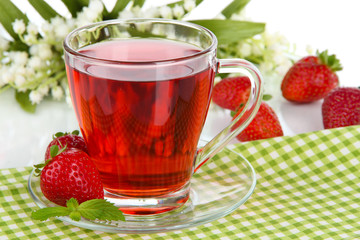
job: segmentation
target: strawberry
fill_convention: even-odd
[[[284,98],[290,101],[301,103],[316,101],[323,98],[333,89],[339,85],[338,77],[335,72],[342,69],[340,62],[334,54],[329,56],[327,50],[321,53],[317,52],[317,56],[308,56],[301,59],[290,68],[283,79],[281,86],[282,94]]]
[[[250,89],[251,85],[249,78],[245,76],[238,77],[231,77],[225,78],[215,85],[213,89],[212,98],[215,103],[221,107],[234,111],[242,104],[246,103],[250,93]]]
[[[66,133],[59,132],[53,135],[53,139],[47,147],[45,154],[45,160],[49,159],[51,158],[50,154],[50,150],[52,146],[57,145],[60,149],[66,146],[68,147],[66,148],[76,148],[88,153],[88,150],[84,140],[81,136],[78,136],[79,132],[79,131],[76,130],[71,133],[64,132]]]
[[[264,102],[262,102],[260,106],[259,110],[252,121],[237,137],[238,140],[243,142],[248,141],[270,138],[279,136],[283,136],[283,131],[277,116],[274,111],[269,105]],[[233,118],[237,117],[240,113],[243,107],[240,107]],[[236,123],[233,129],[237,127]]]
[[[333,90],[329,95],[325,97],[324,101],[322,104],[322,114],[324,127],[325,129],[355,125],[360,125],[360,89],[352,87],[340,87]]]
[[[69,148],[65,147],[58,151],[58,146],[56,145],[51,148],[51,158],[44,164],[35,165],[35,167],[40,168],[43,167],[40,176],[40,185],[42,192],[46,198],[55,203],[62,206],[65,206],[67,201],[71,198],[75,198],[80,203],[92,199],[103,199],[104,197],[103,187],[99,173],[89,156],[84,151],[74,148]],[[35,171],[39,173],[39,169]]]

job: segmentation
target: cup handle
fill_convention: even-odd
[[[196,158],[195,159],[194,169],[194,173],[208,160],[221,150],[235,137],[243,130],[246,128],[255,116],[260,106],[261,101],[262,97],[262,77],[260,71],[251,63],[245,60],[239,59],[218,59],[217,68],[217,73],[240,73],[250,78],[251,84],[250,96],[242,111],[236,118],[232,120],[230,124],[226,127],[210,141],[204,146],[198,149]],[[234,130],[231,129],[237,123],[239,123],[238,127]]]

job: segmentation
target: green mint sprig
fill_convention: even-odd
[[[113,204],[104,199],[94,199],[86,201],[80,204],[78,202],[75,198],[72,198],[67,201],[66,207],[58,206],[60,207],[53,207],[43,208],[32,212],[31,217],[36,220],[44,221],[52,217],[69,216],[72,220],[76,221],[80,221],[82,217],[91,220],[106,220],[108,221],[115,220],[125,221],[125,218],[122,212]]]

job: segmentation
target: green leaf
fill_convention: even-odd
[[[14,40],[16,41],[12,41],[10,42],[9,51],[25,51],[27,52],[29,48],[30,47],[21,41],[16,39]]]
[[[164,38],[164,36],[162,35],[152,34],[154,33],[144,31],[142,30],[137,29],[135,25],[131,25],[127,28],[127,32],[133,37],[150,38]]]
[[[203,26],[213,32],[217,37],[219,44],[229,44],[233,42],[237,42],[240,40],[252,37],[257,34],[262,33],[265,29],[265,24],[263,23],[250,22],[246,21],[224,20],[194,20],[193,23]]]
[[[81,213],[82,216],[91,220],[97,219],[102,220],[118,220],[125,221],[125,219],[121,211],[113,204],[103,199],[94,199],[81,203],[77,210]]]
[[[78,1],[70,0],[62,0],[62,1],[69,11],[71,13],[72,17],[76,17],[77,13],[77,12],[81,11],[82,7],[80,3]]]
[[[328,50],[324,50],[323,52],[319,52],[318,49],[316,53],[321,62],[321,63],[326,65],[334,72],[342,70],[343,68],[341,64],[339,59],[337,59],[336,55],[328,55]]]
[[[31,103],[29,96],[30,92],[30,90],[25,91],[27,92],[23,92],[17,91],[15,93],[15,98],[16,100],[20,105],[22,109],[30,113],[34,113],[36,109],[36,105]]]
[[[230,18],[233,13],[238,13],[251,1],[249,0],[233,0],[233,2],[228,5],[222,12],[222,13],[226,18]]]
[[[74,130],[74,132],[73,130],[71,134],[75,135],[79,135],[80,131],[79,133],[79,130]]]
[[[66,207],[50,207],[37,210],[32,212],[32,218],[38,220],[44,221],[51,217],[68,216],[75,221],[79,221],[83,217],[92,220],[98,219],[101,220],[117,220],[126,221],[121,211],[113,204],[103,199],[95,199],[89,200],[84,202],[79,205],[77,200],[74,198],[67,200]]]
[[[181,1],[172,2],[166,5],[169,6],[171,8],[175,7],[176,5],[183,6],[184,4],[184,0],[179,0]]]
[[[50,147],[50,155],[52,158],[56,156],[59,152],[59,147],[56,145],[54,145]]]
[[[272,95],[268,94],[264,94],[262,100],[267,101],[272,99]]]
[[[42,168],[46,165],[43,163],[38,164],[34,165],[35,168]]]
[[[58,132],[54,134],[53,139],[66,135],[62,132]]]
[[[76,17],[77,13],[81,11],[84,6],[88,6],[89,4],[89,0],[61,0],[67,8],[71,14],[73,16],[71,17]]]
[[[31,217],[36,220],[39,220],[44,221],[52,217],[68,216],[70,213],[69,209],[65,207],[48,207],[50,208],[45,208],[37,210],[32,212]]]
[[[82,8],[89,5],[90,0],[75,0],[77,1],[74,0],[72,1],[78,2],[78,5],[79,3],[82,7]]]
[[[128,5],[131,0],[117,0],[112,10],[106,17],[108,19],[113,19],[118,17],[119,13],[120,12]]]
[[[146,0],[133,0],[134,4],[134,6],[137,6],[142,7],[144,5],[145,1]]]
[[[23,19],[25,24],[29,23],[28,22],[28,19],[26,15],[21,12],[11,1],[12,0],[0,0],[0,22],[13,39],[18,40],[19,36],[15,33],[13,29],[12,24],[16,19]]]
[[[77,210],[78,206],[79,208],[79,204],[78,201],[74,198],[70,198],[72,199],[69,199],[66,203],[67,208],[71,211],[73,211]]]
[[[59,16],[60,15],[43,0],[28,0],[29,2],[34,8],[41,16],[43,19],[48,20],[57,16]]]

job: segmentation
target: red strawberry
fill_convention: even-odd
[[[59,205],[65,206],[68,199],[75,198],[80,203],[92,199],[103,199],[104,197],[103,187],[99,173],[95,166],[87,154],[81,150],[73,148],[68,149],[63,149],[49,160],[47,162],[41,171],[40,180],[40,184],[41,190],[45,197],[51,201]],[[38,165],[34,167],[43,167]]]
[[[251,85],[249,78],[245,76],[238,77],[233,77],[225,78],[215,85],[213,89],[212,98],[215,103],[221,107],[234,111],[242,104],[246,103],[250,93],[250,89]]]
[[[355,125],[360,125],[360,89],[356,88],[348,87],[340,87],[333,90],[324,100],[322,107],[323,124],[325,129]]]
[[[238,140],[243,142],[248,141],[270,138],[279,136],[283,136],[283,132],[277,116],[273,110],[269,105],[262,101],[258,112],[252,121],[237,137]],[[242,109],[241,107],[237,112],[234,117],[238,116]],[[233,128],[237,127],[236,123]]]
[[[76,148],[88,153],[88,150],[84,140],[81,136],[78,136],[79,132],[78,131],[74,131],[71,133],[65,133],[59,132],[54,135],[53,139],[48,146],[45,153],[45,160],[49,159],[51,158],[50,154],[50,150],[52,146],[57,145],[60,149],[66,146],[68,147],[66,148]]]
[[[333,89],[338,86],[339,82],[338,77],[335,72],[341,70],[342,68],[338,59],[333,55],[328,56],[327,50],[321,53],[317,53],[317,56],[308,56],[299,60],[289,69],[282,82],[281,87],[282,93],[284,98],[291,101],[302,103],[315,101],[323,98]]]

